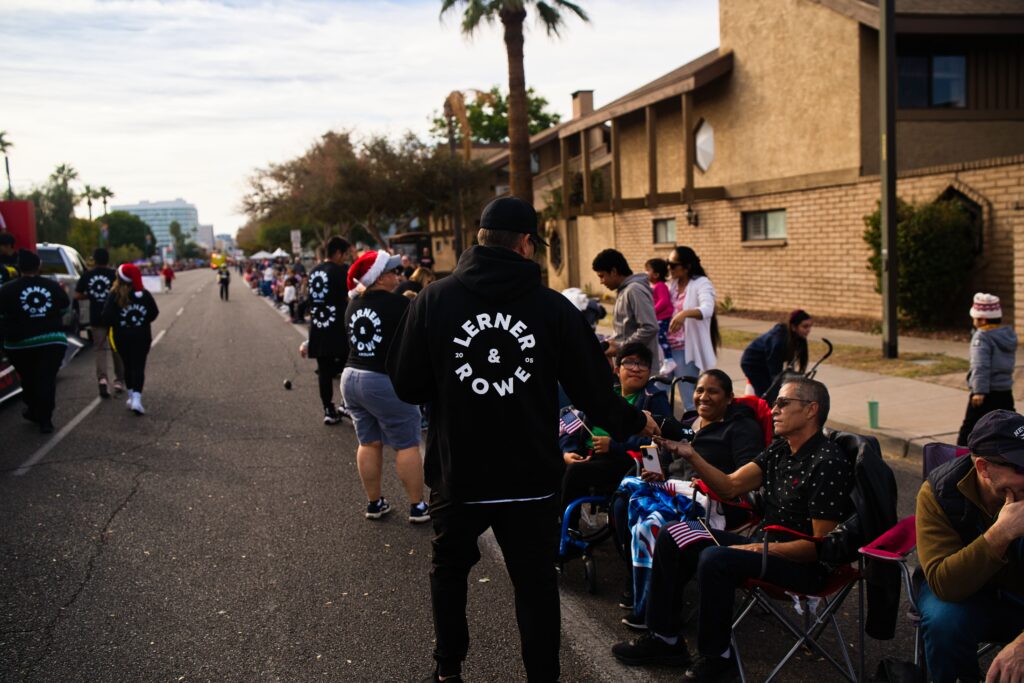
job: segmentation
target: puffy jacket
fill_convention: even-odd
[[[977,394],[987,394],[991,391],[1007,391],[1012,389],[1015,355],[1018,341],[1015,332],[1009,327],[1001,326],[994,329],[976,329],[972,336],[970,351],[970,370],[968,376],[968,384],[971,392]]]
[[[560,489],[564,464],[558,442],[558,385],[559,381],[573,404],[621,442],[643,429],[647,418],[613,391],[611,370],[592,331],[577,308],[561,294],[542,285],[540,265],[504,248],[474,246],[463,254],[454,273],[424,289],[408,307],[388,355],[387,369],[399,399],[412,404],[431,404],[424,469],[427,484],[447,502],[484,502],[536,498],[553,495]]]

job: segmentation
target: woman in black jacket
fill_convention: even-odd
[[[765,399],[771,406],[781,386],[776,385],[770,396],[767,393],[776,377],[787,368],[792,368],[801,374],[806,371],[808,360],[807,338],[813,326],[813,320],[807,312],[799,309],[791,313],[786,323],[778,323],[767,332],[753,340],[743,352],[740,364],[756,395]]]
[[[105,303],[102,315],[103,324],[111,328],[111,334],[114,348],[123,360],[125,371],[125,383],[129,394],[126,405],[139,416],[145,413],[141,398],[145,377],[145,367],[152,340],[150,323],[159,315],[158,307],[151,293],[143,287],[141,272],[137,266],[123,263],[117,270],[118,276]]]

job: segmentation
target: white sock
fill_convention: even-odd
[[[672,645],[676,645],[678,642],[678,636],[666,636],[658,633],[654,633],[655,636],[667,644]]]

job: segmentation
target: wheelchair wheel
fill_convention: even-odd
[[[582,561],[583,561],[584,577],[585,583],[587,590],[590,594],[596,594],[598,589],[597,584],[597,570],[595,561],[593,557],[588,554],[583,556]]]

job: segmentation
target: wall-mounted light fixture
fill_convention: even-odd
[[[692,206],[688,205],[685,214],[686,221],[688,225],[695,227],[699,227],[699,214],[695,211],[694,211]]]

